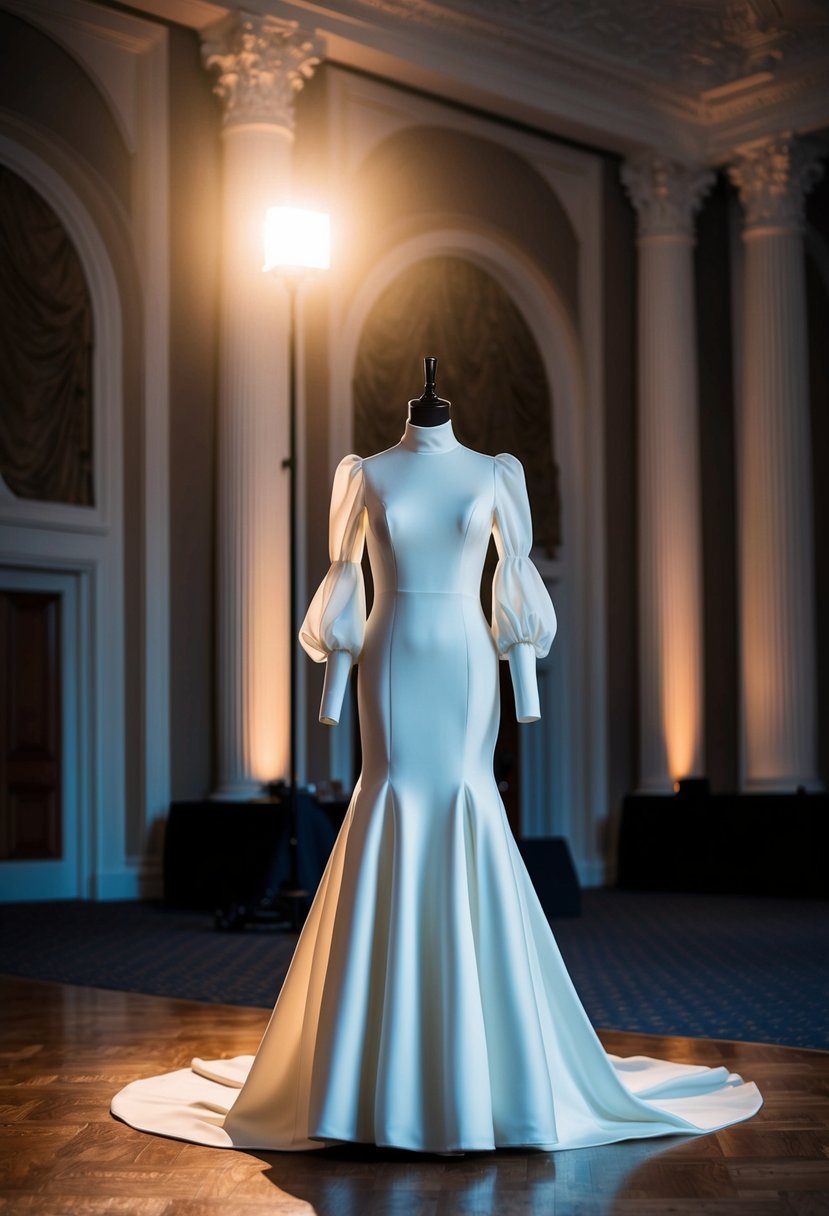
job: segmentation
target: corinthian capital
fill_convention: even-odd
[[[693,217],[704,196],[714,182],[714,173],[709,169],[681,164],[656,155],[644,155],[624,164],[621,171],[622,181],[637,212],[640,237],[657,236],[675,236],[691,239],[693,234]]]
[[[322,44],[291,21],[239,12],[208,31],[202,43],[202,57],[205,68],[218,73],[214,91],[224,103],[224,126],[246,123],[266,123],[294,130],[293,100],[322,58]]]
[[[738,190],[744,210],[746,231],[766,227],[797,231],[803,224],[804,200],[823,170],[816,150],[787,134],[744,147],[738,151],[728,169],[731,180]]]

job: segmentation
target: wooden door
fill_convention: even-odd
[[[12,591],[0,589],[0,862],[54,861],[64,857],[62,793],[61,700],[61,598],[58,592]]]

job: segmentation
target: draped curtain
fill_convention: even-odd
[[[81,264],[72,242],[53,210],[27,183],[7,168],[0,165],[0,471],[8,487],[20,498],[84,505],[93,504],[92,386],[91,382],[92,322],[91,302]]]
[[[401,274],[377,300],[363,329],[358,349],[353,390],[355,417],[355,450],[364,457],[395,444],[401,435],[408,399],[420,396],[423,383],[423,355],[438,356],[438,395],[451,401],[453,428],[460,442],[492,456],[503,451],[514,453],[524,465],[533,517],[535,543],[553,557],[560,544],[560,498],[553,437],[549,389],[539,351],[525,321],[510,297],[490,275],[469,261],[455,257],[436,257],[423,260]]]

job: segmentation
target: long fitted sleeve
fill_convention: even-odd
[[[536,659],[548,654],[557,629],[557,621],[552,601],[537,569],[529,556],[532,540],[532,521],[523,467],[515,457],[505,453],[494,457],[495,501],[493,530],[499,559],[493,580],[492,597],[492,631],[500,658],[509,660],[518,722],[535,722],[541,717],[536,674]]]
[[[351,668],[358,660],[363,647],[366,621],[365,588],[361,565],[366,525],[364,484],[361,457],[349,454],[340,463],[335,474],[330,505],[329,538],[330,567],[312,599],[299,632],[299,640],[306,653],[316,662],[327,662],[319,717],[320,722],[331,725],[338,723]]]

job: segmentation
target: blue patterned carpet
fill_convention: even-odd
[[[587,889],[583,894],[583,916],[555,921],[552,927],[571,975],[593,1024],[599,1028],[740,1040],[829,1049],[829,901]],[[290,933],[248,930],[241,934],[217,933],[208,915],[166,909],[159,904],[64,902],[0,905],[0,973],[227,1004],[272,1007],[297,940]]]

